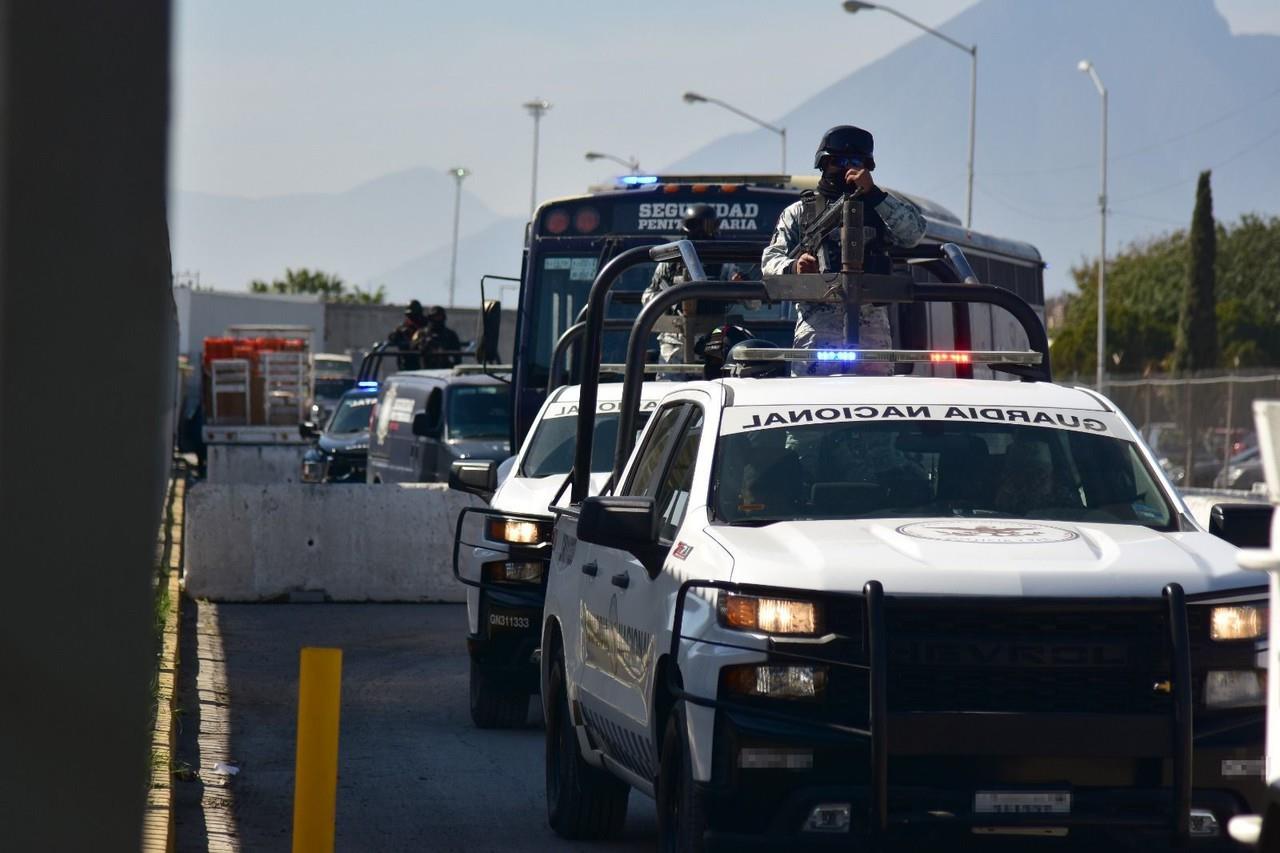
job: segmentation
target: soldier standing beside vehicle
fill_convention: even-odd
[[[446,313],[442,306],[433,306],[426,315],[426,325],[415,334],[413,344],[420,351],[423,369],[446,369],[457,365],[460,361],[461,344],[457,334],[446,325]]]
[[[715,209],[711,204],[695,203],[684,208],[681,223],[683,239],[696,240],[715,240],[719,233],[719,220]],[[642,294],[642,305],[650,302],[660,291],[688,280],[689,275],[681,261],[662,261],[655,267],[650,283]],[[661,364],[679,363],[683,358],[684,336],[678,332],[660,332],[658,338]],[[709,278],[735,281],[743,279],[735,264],[725,264],[717,270],[715,265],[710,265],[704,270]],[[692,316],[696,305],[691,300],[683,306],[684,316]],[[673,308],[670,313],[677,314],[683,313],[679,308]]]
[[[867,241],[865,271],[889,274],[893,268],[887,253],[888,246],[909,247],[917,245],[924,237],[925,223],[920,211],[909,201],[878,188],[870,176],[875,167],[872,133],[846,124],[826,131],[815,154],[814,167],[823,171],[816,192],[807,191],[780,215],[773,239],[762,255],[762,271],[770,275],[835,271],[841,267],[838,229],[822,244],[819,258],[806,252],[794,259],[788,256],[800,244],[805,228],[819,217],[828,205],[836,203],[846,194],[853,193],[864,202],[865,227],[875,230],[875,237]],[[797,315],[794,344],[798,348],[844,347],[844,306],[837,304],[800,304],[796,305]],[[864,303],[859,320],[859,345],[868,348],[892,348],[892,337],[887,307]]]

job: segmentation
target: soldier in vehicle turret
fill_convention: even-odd
[[[825,241],[818,257],[805,252],[793,259],[789,256],[799,245],[806,226],[815,221],[830,204],[838,203],[845,194],[853,194],[864,203],[865,227],[875,230],[875,238],[867,240],[866,272],[888,274],[892,268],[886,249],[890,246],[909,247],[917,245],[925,235],[925,221],[919,209],[907,199],[884,191],[874,183],[871,172],[875,169],[873,134],[858,127],[844,125],[831,128],[824,135],[815,154],[814,167],[823,171],[816,192],[808,191],[780,214],[773,239],[762,256],[762,271],[767,274],[834,272],[840,268],[839,230]],[[799,303],[797,309],[794,345],[801,348],[844,347],[844,306],[837,304]],[[891,348],[892,339],[887,308],[864,303],[859,320],[859,346],[866,348]]]

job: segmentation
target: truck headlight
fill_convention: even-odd
[[[1266,672],[1259,670],[1212,670],[1207,673],[1204,692],[1205,706],[1213,708],[1238,708],[1263,706],[1266,702]]]
[[[500,517],[489,519],[487,526],[487,535],[489,539],[510,544],[525,545],[535,545],[549,540],[551,527],[548,523],[534,521]]]
[[[730,628],[786,635],[816,635],[819,631],[819,616],[817,603],[810,601],[764,597],[731,593],[726,593],[720,596],[719,611],[721,624]]]
[[[783,699],[817,699],[825,689],[827,678],[827,668],[823,666],[801,665],[736,665],[727,667],[723,671],[723,684],[728,691],[741,695]]]
[[[487,580],[497,582],[508,582],[537,584],[542,581],[546,563],[540,560],[529,561],[496,561],[485,563],[482,568],[483,575]]]
[[[1210,637],[1216,641],[1230,641],[1255,639],[1266,635],[1268,624],[1268,609],[1266,605],[1255,605],[1213,606],[1210,616]]]

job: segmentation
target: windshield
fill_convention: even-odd
[[[456,439],[471,439],[482,438],[505,439],[509,436],[510,428],[511,395],[508,386],[504,385],[489,386],[460,386],[451,389],[447,418],[449,437]]]
[[[325,431],[332,434],[346,434],[367,431],[369,427],[369,421],[370,409],[376,400],[375,396],[347,398],[343,400],[330,419]]]
[[[794,519],[842,519],[888,517],[993,517],[1132,524],[1172,530],[1175,514],[1131,441],[1091,431],[1093,426],[1071,429],[992,423],[957,423],[934,420],[903,420],[871,423],[852,421],[756,429],[726,434],[720,439],[713,501],[717,518],[731,523],[755,524]],[[1082,421],[1110,430],[1101,419],[1075,417],[1076,424]],[[818,418],[828,411],[838,418],[840,408],[817,409]]]
[[[576,445],[576,416],[544,417],[529,440],[519,474],[523,477],[541,477],[567,474],[572,467]],[[617,440],[619,415],[610,413],[597,414],[593,433],[591,471],[595,473],[611,472]],[[637,430],[642,429],[651,413],[641,412],[637,421]]]
[[[325,398],[336,399],[348,390],[354,387],[355,382],[354,378],[316,378],[314,385],[314,396],[318,398]]]

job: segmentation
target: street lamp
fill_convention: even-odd
[[[522,105],[534,119],[532,180],[531,185],[530,219],[531,219],[536,208],[536,194],[538,163],[539,129],[541,117],[551,108],[552,104],[544,99],[537,98]]]
[[[470,174],[469,170],[461,167],[456,167],[449,170],[449,174],[453,176],[456,180],[451,261],[449,281],[449,305],[450,309],[454,308],[455,299],[457,254],[459,230],[461,190],[463,179]]]
[[[629,169],[632,174],[637,174],[640,170],[640,164],[633,154],[629,159],[624,159],[614,155],[606,153],[591,151],[585,152],[585,159],[589,161],[604,159],[610,160],[619,164]]]
[[[776,126],[762,120],[718,99],[701,95],[693,92],[685,92],[682,97],[687,104],[706,103],[713,103],[734,113],[772,132],[779,134],[781,142],[781,174],[788,175],[786,153],[786,128]]]
[[[1108,92],[1090,60],[1079,61],[1077,69],[1089,75],[1101,98],[1101,189],[1099,197],[1100,223],[1100,254],[1099,258],[1096,357],[1097,362],[1096,385],[1099,393],[1104,393],[1106,332],[1105,299],[1107,191]]]
[[[851,14],[864,10],[879,10],[887,12],[948,43],[970,54],[971,59],[970,102],[965,226],[967,230],[971,229],[972,222],[976,113],[977,46],[964,44],[890,7],[859,0],[847,0],[843,4],[844,10]]]

